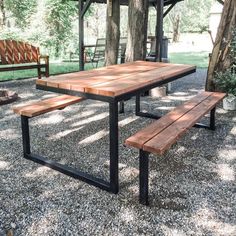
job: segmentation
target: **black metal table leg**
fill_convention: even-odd
[[[210,128],[211,130],[215,130],[216,126],[215,128],[215,115],[216,107],[214,107],[210,112]]]
[[[120,114],[124,113],[124,101],[120,101],[120,107],[119,112]]]
[[[26,155],[31,153],[30,148],[30,143],[29,126],[29,118],[25,116],[21,116],[21,123],[22,133],[23,149],[24,156],[26,156]]]
[[[149,153],[142,150],[140,150],[139,153],[139,172],[140,170],[139,177],[139,202],[142,204],[147,205],[149,204],[148,199],[148,177],[149,173],[148,166],[149,159],[148,161],[149,155]]]
[[[109,122],[110,130],[109,128],[110,146],[110,187],[111,192],[116,193],[114,194],[118,193],[119,189],[119,184],[118,177],[119,179],[118,172],[118,143],[119,145],[118,138],[118,102],[112,102],[110,103],[109,104],[109,114],[110,114],[109,118]]]
[[[136,99],[135,108],[135,113],[138,117],[138,115],[140,111],[140,95],[136,95]]]

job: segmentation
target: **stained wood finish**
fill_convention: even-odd
[[[61,88],[65,88],[69,90],[84,92],[93,94],[113,97],[116,96],[133,91],[134,90],[157,82],[163,80],[179,75],[179,74],[191,71],[195,69],[195,66],[153,62],[137,61],[138,62],[127,63],[119,65],[115,65],[93,70],[68,74],[59,76],[54,76],[47,80],[48,79],[41,81],[37,80],[36,83],[42,85],[46,87]]]
[[[40,53],[39,48],[26,43],[13,40],[0,40],[0,65],[10,65],[8,66],[0,67],[0,71],[8,71],[17,70],[30,69],[37,68],[38,70],[38,76],[39,80],[41,78],[41,74],[45,74],[46,77],[50,76],[49,75],[49,60],[48,56],[41,56]],[[23,64],[25,63],[35,63],[33,64],[21,66],[18,66],[18,64]],[[40,58],[44,58],[44,63],[41,63]],[[45,68],[45,71],[41,71],[41,68]]]
[[[60,96],[44,100],[31,104],[23,106],[13,108],[13,111],[17,114],[24,116],[30,117],[34,117],[51,111],[58,109],[65,108],[65,107],[79,102],[83,100],[83,98],[74,96],[64,95],[62,95]]]
[[[189,101],[178,107],[163,117],[159,120],[153,123],[144,129],[138,132],[134,135],[127,139],[125,142],[126,145],[135,147],[151,153],[155,153],[161,155],[167,150],[190,128],[196,123],[208,112],[212,109],[225,97],[225,93],[207,92],[202,92],[195,97]]]

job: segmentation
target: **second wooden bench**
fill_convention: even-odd
[[[148,205],[148,159],[150,153],[161,155],[173,145],[182,136],[201,119],[204,115],[210,111],[210,127],[204,126],[212,130],[216,129],[215,128],[215,108],[218,103],[225,97],[225,93],[211,92],[202,92],[190,100],[183,104],[179,106],[167,114],[127,139],[124,143],[128,146],[131,146],[139,149],[139,199],[141,204]]]

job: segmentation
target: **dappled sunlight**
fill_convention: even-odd
[[[4,170],[8,169],[9,165],[9,163],[5,161],[0,161],[0,170],[3,170],[6,169]]]
[[[123,127],[139,119],[138,117],[130,117],[126,118],[120,121],[119,121],[118,125],[119,123],[119,127]]]
[[[64,121],[64,116],[60,114],[59,115],[57,111],[56,111],[52,113],[54,113],[53,115],[51,112],[51,115],[47,117],[37,119],[37,123],[40,125],[45,125],[56,124],[60,123]],[[35,119],[34,122],[36,121]]]
[[[120,212],[119,217],[121,220],[123,222],[127,224],[135,220],[135,216],[133,211],[129,209],[122,209],[124,210]]]
[[[185,232],[182,231],[182,230],[174,228],[169,227],[163,224],[160,226],[164,234],[165,235],[182,236],[186,235]]]
[[[55,225],[59,224],[60,219],[59,212],[55,210],[51,210],[49,211],[45,211],[48,213],[43,213],[45,214],[37,218],[37,220],[32,221],[32,223],[28,228],[28,235],[33,235],[35,231],[39,235],[49,235],[50,232],[55,232]]]
[[[217,172],[221,179],[221,180],[228,181],[235,181],[235,172],[233,168],[234,167],[232,167],[228,164],[218,164],[216,171]]]
[[[79,142],[79,144],[90,144],[103,138],[110,133],[108,132],[110,131],[108,131],[104,129],[100,131],[99,131],[96,133],[92,135],[91,135],[88,137]]]
[[[31,171],[25,174],[25,177],[33,178],[38,177],[42,176],[40,177],[42,177],[46,175],[49,176],[55,176],[59,174],[59,172],[55,171],[48,167],[44,166],[40,166],[33,171]]]
[[[234,135],[236,139],[236,126],[232,128],[230,132],[230,134]]]
[[[15,129],[12,129],[8,128],[10,129],[1,130],[0,134],[0,138],[7,140],[11,140],[21,138],[21,134],[17,133],[19,131]]]
[[[204,231],[207,230],[214,234],[215,235],[235,235],[236,230],[236,226],[226,223],[220,221],[213,210],[208,208],[201,208],[192,216],[192,220],[194,224],[198,227],[202,228]]]
[[[83,111],[82,113],[78,111],[78,113],[74,115],[70,116],[70,117],[65,119],[66,122],[74,121],[76,119],[83,118],[94,115],[96,111],[94,110],[90,110],[86,111]]]
[[[30,99],[30,103],[31,101],[33,104],[34,100],[31,98],[36,96],[36,94],[32,93],[24,92],[26,93],[22,93],[18,94],[22,99]]]
[[[71,129],[67,129],[63,131],[57,133],[57,134],[52,135],[47,139],[52,140],[59,140],[59,139],[64,137],[83,128],[85,126],[80,126],[82,127]]]
[[[236,149],[232,149],[226,148],[228,149],[222,149],[218,151],[218,155],[220,159],[226,160],[228,161],[232,161],[236,160]]]
[[[139,174],[139,170],[136,168],[132,167],[128,167],[123,169],[120,171],[120,176],[124,179],[126,180],[124,181],[128,181],[128,180],[136,178]]]
[[[80,121],[76,122],[71,125],[72,127],[84,125],[89,123],[92,122],[101,120],[109,116],[109,113],[108,112],[104,112],[97,115],[94,115],[94,116]]]
[[[156,108],[153,109],[156,110],[160,110],[169,111],[174,109],[175,107],[168,106],[170,107],[163,106],[159,106]]]

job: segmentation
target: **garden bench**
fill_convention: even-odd
[[[59,96],[47,99],[27,105],[20,106],[13,108],[13,110],[15,113],[25,117],[31,118],[37,116],[59,109],[62,109],[68,106],[79,102],[83,100],[83,98],[75,96],[66,95],[62,95],[60,96]]]
[[[204,127],[213,130],[215,129],[215,108],[218,103],[225,97],[225,93],[211,92],[202,92],[191,99],[185,103],[177,107],[176,108],[148,126],[127,139],[126,138],[125,145],[134,147],[139,149],[139,169],[140,173],[139,178],[139,202],[145,205],[148,205],[148,158],[150,153],[161,155],[166,151],[182,136],[193,126],[200,127]],[[210,127],[202,124],[196,124],[205,114],[210,111]]]
[[[40,55],[39,47],[35,47],[27,43],[13,40],[0,40],[0,72],[7,71],[21,70],[32,69],[37,69],[38,73],[38,78],[40,79],[42,75],[49,77],[49,57],[47,56]],[[41,63],[41,59],[43,59],[45,63]],[[43,71],[40,69],[44,69]]]

